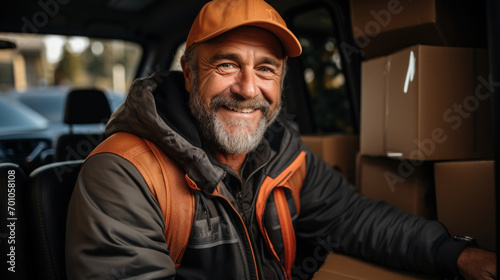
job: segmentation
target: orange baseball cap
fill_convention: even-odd
[[[300,56],[302,49],[300,43],[293,33],[288,29],[285,22],[276,10],[263,0],[214,0],[207,3],[201,10],[195,20],[188,35],[186,45],[187,48],[196,43],[204,42],[220,35],[226,32],[241,26],[253,26],[262,28],[271,32],[280,40],[285,52],[286,56],[293,57]]]

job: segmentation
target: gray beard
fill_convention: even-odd
[[[281,105],[272,112],[270,112],[270,104],[266,101],[254,99],[248,100],[243,100],[236,95],[228,96],[216,95],[210,102],[210,106],[206,106],[203,102],[198,89],[198,79],[195,73],[191,85],[191,91],[189,101],[189,106],[192,114],[197,122],[203,136],[221,152],[225,154],[235,155],[248,153],[256,148],[262,140],[267,129],[274,121],[277,117],[281,109]],[[263,112],[256,128],[252,131],[254,124],[246,120],[238,119],[225,119],[223,123],[216,115],[217,109],[222,106],[229,107],[251,107],[258,108]],[[224,128],[225,125],[238,128],[233,132],[227,132]]]

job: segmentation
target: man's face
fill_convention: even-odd
[[[243,154],[255,149],[262,139],[266,129],[279,113],[281,106],[280,93],[283,65],[283,58],[281,45],[275,36],[271,33],[262,29],[253,27],[241,27],[198,45],[198,72],[191,71],[186,75],[188,92],[190,90],[190,108],[200,127],[205,138],[217,147],[218,152],[225,154]]]

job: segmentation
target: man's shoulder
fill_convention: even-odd
[[[118,132],[113,134],[106,139],[95,148],[89,156],[88,158],[98,154],[106,153],[110,153],[118,155],[127,158],[132,158],[139,154],[151,150],[145,139],[142,138],[131,133],[123,132]]]

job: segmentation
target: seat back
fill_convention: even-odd
[[[109,102],[105,94],[101,90],[95,89],[76,89],[69,92],[65,103],[64,122],[70,126],[70,132],[59,136],[56,142],[55,149],[55,161],[63,161],[83,159],[104,139],[104,133],[73,133],[73,125],[82,124],[103,124],[107,122],[111,115],[111,110]]]
[[[33,171],[28,178],[27,211],[34,259],[36,259],[34,266],[34,270],[38,279],[53,279],[55,280],[66,279],[65,256],[65,245],[66,215],[69,201],[74,188],[79,171],[83,160],[74,160],[76,161],[57,162],[43,166]]]
[[[64,134],[59,136],[56,142],[55,155],[55,161],[58,162],[85,159],[90,153],[99,143],[103,141],[105,137],[103,133],[89,133],[85,134],[79,133],[81,134]]]
[[[24,193],[26,189],[26,177],[24,172],[17,164],[11,163],[0,163],[0,259],[0,271],[1,279],[10,280],[31,279],[28,266],[30,262],[26,244],[27,240],[26,222],[24,208]]]

